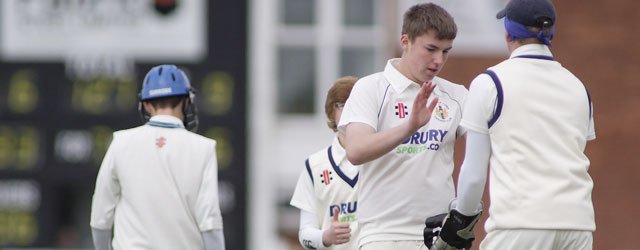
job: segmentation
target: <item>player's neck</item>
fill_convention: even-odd
[[[152,112],[151,113],[152,116],[161,115],[166,115],[173,116],[181,120],[183,120],[184,117],[181,110],[177,108],[181,106],[179,105],[178,107],[174,108],[162,108],[156,109]]]
[[[408,64],[409,63],[406,58],[401,58],[397,64],[393,65],[399,73],[400,73],[405,77],[413,82],[414,82],[421,86],[425,82],[420,80],[412,74],[410,68]],[[430,81],[433,79],[429,79],[426,81]]]
[[[337,136],[339,144],[344,148],[345,148],[343,141],[345,141],[344,134],[345,133],[337,132]]]

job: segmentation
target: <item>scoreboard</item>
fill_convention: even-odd
[[[132,62],[130,74],[119,75],[101,74],[80,77],[70,74],[68,64],[54,60],[0,61],[0,247],[35,247],[92,248],[89,221],[92,195],[98,170],[114,131],[139,126],[142,122],[137,110],[137,97],[142,79],[148,70],[157,64],[172,63],[185,70],[196,91],[196,103],[200,120],[198,133],[216,140],[219,171],[219,191],[227,249],[245,249],[246,233],[245,227],[246,167],[246,50],[246,1],[209,1],[207,21],[207,52],[200,61],[187,63],[168,61],[156,61]]]
[[[129,79],[111,79],[107,77],[80,80],[68,79],[62,64],[30,64],[2,64],[0,71],[0,130],[0,246],[52,246],[70,244],[87,245],[83,243],[64,242],[90,238],[88,224],[91,200],[97,171],[108,146],[113,132],[142,124],[137,111],[137,94],[142,77],[152,65],[137,66],[136,77]],[[236,237],[243,240],[243,228],[234,228],[244,217],[244,181],[245,171],[244,134],[245,126],[243,89],[230,72],[218,70],[201,70],[202,66],[180,66],[190,71],[190,78],[197,91],[197,105],[199,109],[200,125],[198,133],[216,140],[219,169],[221,206],[226,221],[235,221],[224,225],[228,237]],[[235,242],[229,238],[228,243]]]

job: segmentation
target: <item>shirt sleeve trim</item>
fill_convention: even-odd
[[[492,117],[489,121],[488,123],[488,127],[491,128],[493,124],[497,121],[500,116],[503,105],[503,91],[500,80],[499,79],[495,72],[491,70],[486,70],[484,73],[490,76],[492,79],[496,87],[497,93],[497,98],[496,103],[497,101],[496,109],[493,116]]]
[[[466,120],[462,120],[460,124],[460,127],[462,127],[469,131],[473,131],[482,134],[489,134],[489,131],[485,128],[476,124],[473,124],[473,123]]]
[[[589,118],[593,117],[592,116],[592,99],[590,93],[586,87],[585,85],[584,87],[588,98],[589,114]]]
[[[306,169],[313,185],[314,181],[311,169],[310,170],[310,166],[309,159],[306,159],[305,163],[306,167]]]

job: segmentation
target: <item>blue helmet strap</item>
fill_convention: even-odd
[[[504,20],[505,28],[512,40],[521,39],[531,38],[535,37],[542,43],[548,46],[552,45],[551,44],[551,40],[554,34],[554,26],[552,26],[550,32],[545,32],[542,30],[538,32],[533,32],[529,30],[523,25],[515,21],[511,20],[505,16]]]

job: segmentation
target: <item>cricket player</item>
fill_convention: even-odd
[[[490,250],[527,249],[546,250],[557,249],[592,250],[592,233],[595,229],[594,210],[591,198],[593,183],[588,171],[590,162],[584,153],[586,142],[595,138],[593,114],[591,99],[583,83],[554,59],[549,47],[554,34],[556,11],[550,0],[511,0],[497,15],[498,19],[504,19],[507,46],[511,54],[510,58],[490,68],[472,81],[461,125],[468,129],[466,152],[458,182],[458,197],[444,224],[433,249],[461,248],[469,242],[468,234],[479,217],[481,199],[487,175],[487,169],[490,164],[490,200],[489,217],[485,225],[486,236],[479,248]]]
[[[401,58],[390,59],[383,71],[364,77],[357,82],[347,102],[339,124],[339,129],[345,133],[347,158],[354,164],[360,164],[358,195],[358,220],[360,228],[359,248],[363,250],[394,249],[426,249],[423,239],[424,218],[447,212],[449,201],[454,198],[453,169],[453,152],[456,139],[465,133],[458,125],[462,117],[462,109],[467,93],[465,87],[436,76],[445,64],[457,33],[456,24],[448,12],[439,6],[431,3],[414,5],[405,13],[400,41],[402,52]]]
[[[93,199],[90,224],[96,249],[165,249],[169,250],[182,249],[225,249],[224,242],[223,225],[218,198],[217,163],[215,147],[216,142],[185,129],[195,130],[197,126],[197,118],[194,103],[195,94],[184,72],[173,65],[160,65],[151,69],[143,80],[139,106],[139,110],[147,122],[142,126],[115,132],[98,174]]]
[[[346,158],[346,154],[343,147],[344,134],[337,132],[336,136],[330,146],[310,155],[306,162],[306,167],[301,173],[290,204],[300,209],[300,222],[299,239],[302,246],[306,249],[319,249],[350,250],[357,249],[358,226],[356,213],[358,208],[357,192],[358,182],[358,167],[351,164]],[[338,132],[337,127],[341,116],[344,105],[357,79],[356,77],[347,76],[338,79],[329,90],[327,96],[325,104],[325,111],[328,121],[328,125],[333,131]]]

